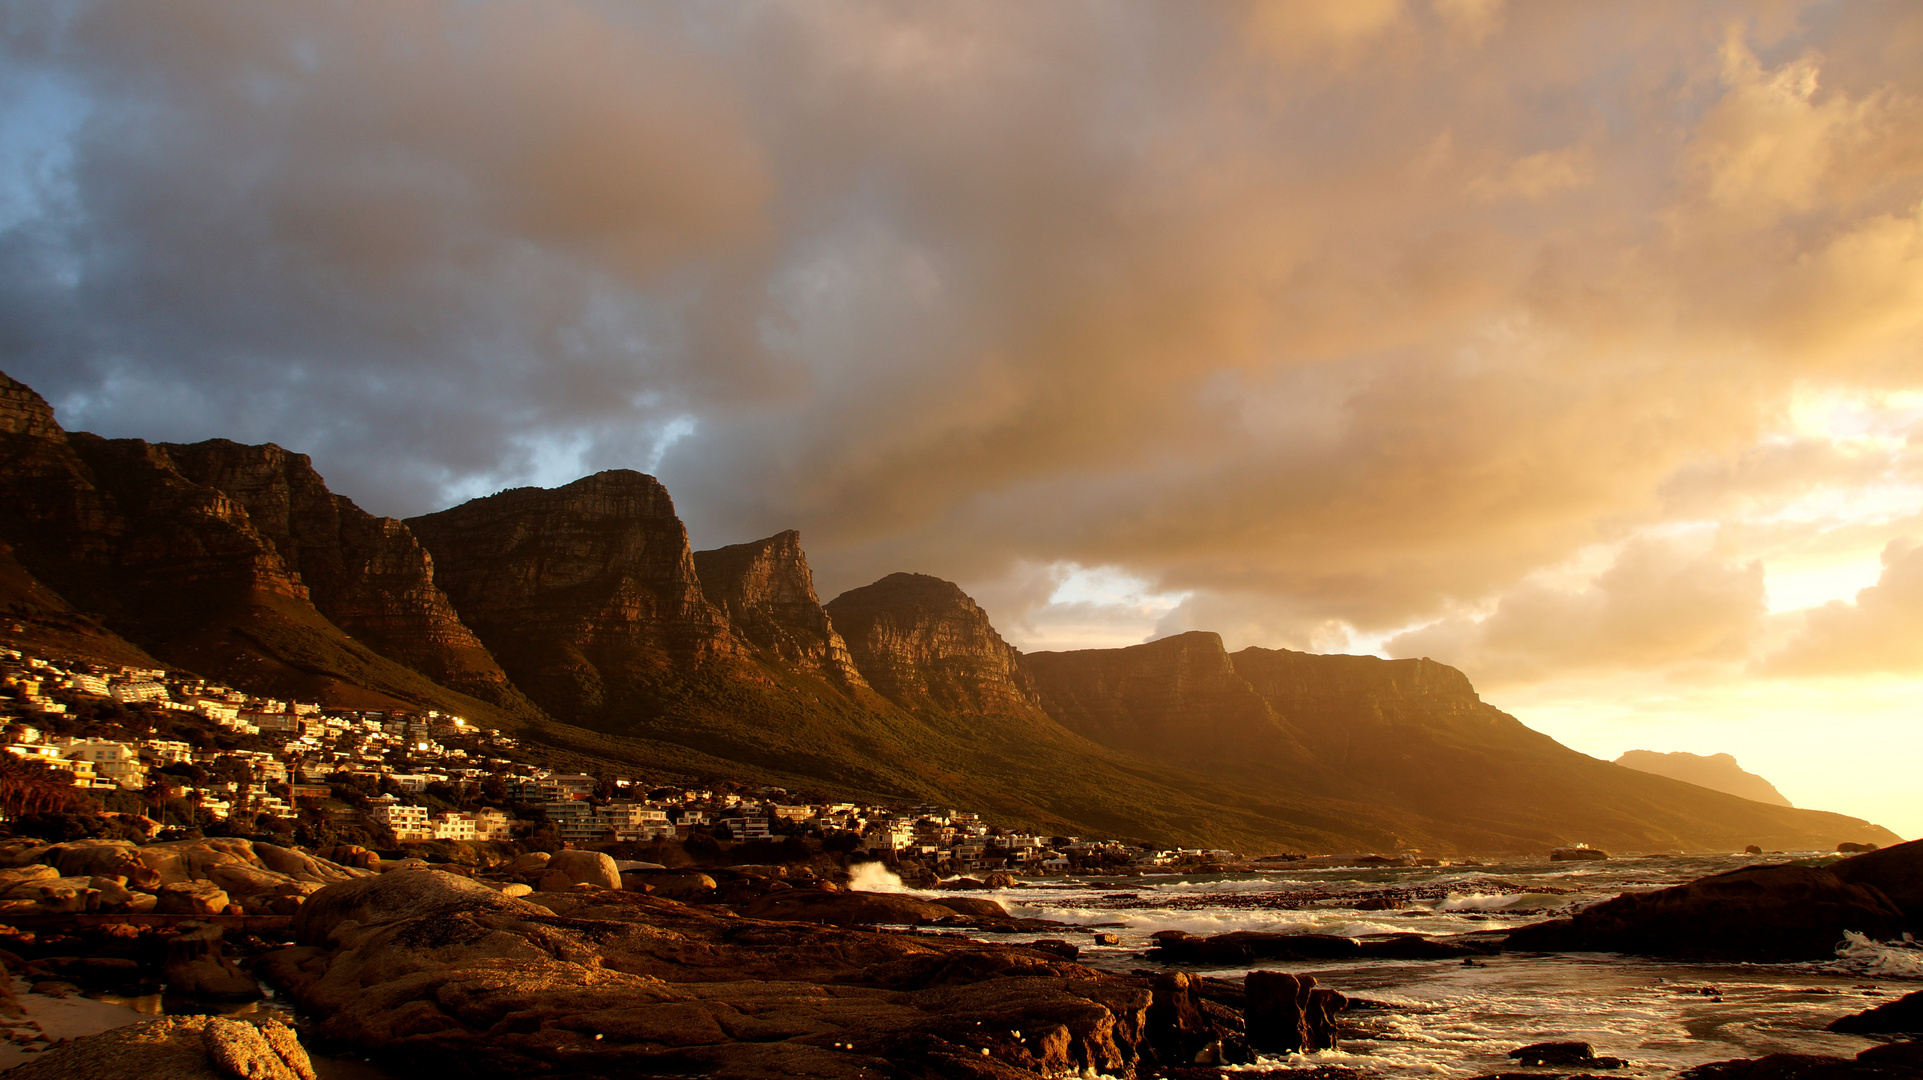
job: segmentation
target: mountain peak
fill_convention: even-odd
[[[847,591],[826,605],[826,611],[846,640],[857,667],[875,689],[906,707],[930,707],[949,713],[1026,712],[1039,710],[1039,701],[1017,651],[998,635],[982,608],[955,583],[925,574],[893,573],[867,586]]]
[[[695,566],[704,594],[724,611],[737,630],[753,644],[767,650],[782,661],[814,669],[844,684],[864,683],[845,642],[820,604],[798,532],[790,529],[767,538],[694,553]]]
[[[1727,753],[1700,755],[1684,752],[1658,752],[1646,750],[1630,750],[1616,759],[1615,764],[1639,771],[1667,777],[1763,803],[1787,807],[1793,805],[1765,778],[1742,769],[1734,756]]]

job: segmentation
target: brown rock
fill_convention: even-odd
[[[156,914],[194,915],[224,915],[230,902],[228,894],[212,882],[192,881],[161,885],[157,892]]]
[[[1829,870],[1797,866],[1751,866],[1661,890],[1620,896],[1586,908],[1572,918],[1522,927],[1510,935],[1505,947],[1513,951],[1618,951],[1648,955],[1774,962],[1830,958],[1845,931],[1853,930],[1882,940],[1896,936],[1905,930],[1905,917],[1879,889],[1845,882]]]
[[[794,923],[774,925],[627,892],[590,889],[540,894],[541,905],[501,899],[480,885],[432,872],[411,871],[337,885],[316,895],[295,922],[305,946],[264,956],[261,965],[326,1035],[398,1068],[457,1067],[481,1076],[570,1075],[860,1076],[899,1075],[1013,1077],[1095,1071],[1121,1076],[1151,1051],[1144,1039],[1150,995],[1141,983],[1035,953],[956,938],[868,932]]]
[[[859,892],[831,893],[792,889],[766,895],[748,906],[741,914],[751,918],[814,923],[841,926],[868,925],[922,925],[953,917],[957,912],[953,908],[905,894]]]
[[[1913,929],[1923,930],[1923,841],[1909,841],[1834,862],[1827,867],[1839,879],[1849,884],[1872,887],[1880,891],[1905,912]]]
[[[564,850],[553,854],[546,867],[539,886],[543,891],[568,888],[576,885],[585,884],[611,889],[621,889],[621,877],[612,857],[603,852],[578,850]]]
[[[1346,1008],[1346,999],[1335,991],[1316,989],[1315,978],[1272,971],[1251,971],[1245,977],[1245,1023],[1249,1045],[1258,1050],[1293,1052],[1334,1048],[1336,1044],[1332,1015]]]
[[[138,846],[125,841],[87,840],[67,843],[52,847],[46,854],[47,861],[58,867],[63,876],[78,876],[121,877],[134,888],[149,892],[161,883],[160,876],[141,859]]]
[[[61,1044],[9,1070],[12,1080],[315,1080],[314,1068],[291,1028],[276,1020],[239,1021],[209,1016],[184,1016],[142,1021]]]
[[[1923,1033],[1923,991],[1918,991],[1876,1007],[1832,1021],[1826,1030],[1856,1034]]]
[[[928,902],[951,910],[958,914],[974,918],[997,919],[1006,919],[1010,916],[1004,906],[998,902],[986,899],[963,897],[943,897],[941,898],[930,898]]]
[[[651,887],[653,894],[671,900],[687,903],[694,903],[709,900],[716,894],[717,881],[707,874],[695,872],[672,871],[662,872],[637,873],[635,877]]]

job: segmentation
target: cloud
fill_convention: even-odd
[[[1762,565],[1732,566],[1716,555],[1672,542],[1639,539],[1622,547],[1609,567],[1577,590],[1533,583],[1504,595],[1489,615],[1453,617],[1394,637],[1384,647],[1393,656],[1428,656],[1465,669],[1480,686],[1526,683],[1575,672],[1618,669],[1658,669],[1709,663],[1727,665],[1743,661],[1762,630],[1766,610]]]
[[[1615,11],[1470,2],[1289,5],[823,3],[732,5],[407,1],[363,7],[197,0],[157,6],[11,3],[0,71],[35,92],[8,95],[0,142],[32,160],[0,175],[0,368],[46,392],[72,426],[141,437],[269,439],[310,453],[335,488],[384,513],[418,513],[494,487],[654,462],[702,546],[801,528],[824,595],[908,568],[1007,593],[1039,639],[1212,621],[1262,644],[1340,644],[1502,601],[1512,614],[1463,640],[1534,665],[1714,657],[1745,619],[1750,556],[1692,570],[1715,617],[1699,627],[1683,611],[1639,654],[1611,612],[1664,611],[1624,579],[1571,599],[1588,629],[1529,648],[1495,632],[1524,616],[1530,575],[1724,505],[1761,518],[1869,459],[1820,432],[1797,454],[1770,453],[1808,388],[1916,389],[1901,347],[1917,333],[1923,76],[1912,61],[1916,22],[1900,4],[1843,18],[1820,6],[1757,15],[1735,0]],[[1107,568],[1181,604],[1142,623],[1127,604],[1045,617],[1011,581],[1062,565]]]
[[[1877,584],[1857,592],[1854,602],[1834,601],[1803,612],[1800,630],[1783,649],[1769,655],[1762,668],[1770,674],[1827,676],[1883,672],[1911,675],[1923,673],[1923,544],[1905,538],[1890,542],[1882,554],[1883,569]]]

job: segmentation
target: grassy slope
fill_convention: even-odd
[[[947,804],[981,811],[1000,823],[1048,831],[1133,838],[1150,842],[1266,850],[1277,848],[1351,849],[1392,843],[1396,834],[1421,834],[1417,820],[1397,811],[1226,784],[1203,773],[1154,765],[1096,745],[1035,716],[911,714],[872,694],[850,698],[823,681],[770,667],[750,672],[716,671],[687,680],[665,680],[627,715],[600,720],[601,736],[649,750],[630,759],[642,764],[693,769],[706,776],[725,775],[714,764],[727,762],[740,779],[764,779],[848,797]],[[595,741],[590,753],[618,753],[623,743]],[[558,741],[577,738],[555,724],[541,738]]]

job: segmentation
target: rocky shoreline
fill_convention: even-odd
[[[1770,960],[1803,956],[1847,930],[1902,933],[1923,924],[1923,842],[1815,866],[1752,867],[1600,903],[1570,917],[1495,935],[1157,934],[1137,971],[1098,970],[1077,961],[1078,941],[1101,941],[1100,930],[1012,917],[995,902],[967,896],[849,891],[843,882],[803,867],[665,868],[622,866],[598,851],[526,856],[487,873],[329,851],[343,862],[242,840],[166,844],[0,845],[1,873],[0,963],[39,991],[168,992],[168,1012],[211,1009],[260,994],[257,978],[299,1013],[302,1040],[318,1051],[368,1057],[387,1068],[478,1076],[948,1077],[1191,1076],[1337,1044],[1347,1014],[1380,1004],[1352,999],[1287,965],[1333,958],[1470,963],[1501,951],[1627,951],[1659,956]],[[1687,1080],[1801,1080],[1805,1077],[1923,1077],[1914,1044],[1894,1042],[1850,1059],[1787,1055],[1699,1066]],[[270,1060],[256,1052],[280,1036],[170,1021],[160,1034],[120,1033],[118,1040],[174,1042],[205,1058],[204,1076],[311,1076],[285,1053]],[[1838,1021],[1839,1029],[1900,1036],[1923,1025],[1923,994]],[[87,1075],[96,1036],[43,1053],[18,1073],[25,1080]],[[1608,1063],[1572,1050],[1517,1059],[1530,1077],[1586,1075]],[[1233,980],[1184,969],[1211,966],[1254,969]],[[995,942],[1005,934],[1054,936],[1018,944]]]

